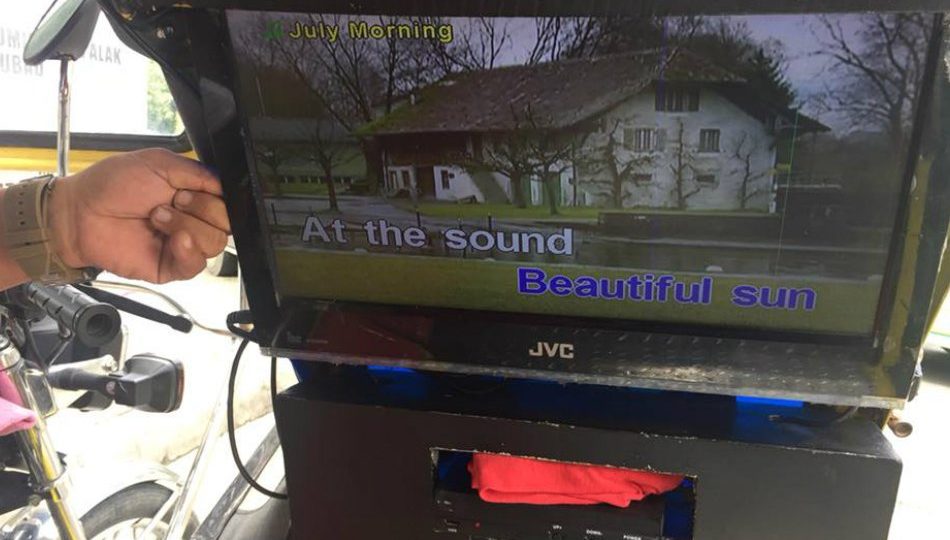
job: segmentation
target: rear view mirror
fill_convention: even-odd
[[[36,65],[51,59],[77,59],[81,57],[90,43],[99,16],[99,7],[95,0],[56,0],[47,11],[31,35],[24,49],[24,62],[29,65]]]
[[[116,403],[147,412],[172,412],[180,406],[184,387],[184,369],[179,361],[146,354],[133,356],[126,361],[124,368],[125,374],[118,379],[114,396]]]
[[[127,359],[123,371],[107,374],[90,373],[80,367],[64,366],[49,370],[48,378],[50,383],[54,388],[66,390],[82,390],[96,392],[121,405],[125,405],[146,412],[170,412],[178,409],[181,403],[184,387],[184,371],[181,362],[149,354],[140,354]],[[79,407],[102,408],[101,404],[96,407],[87,399]]]

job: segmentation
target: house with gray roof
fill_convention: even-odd
[[[596,58],[509,66],[454,75],[420,90],[399,108],[360,130],[362,136],[375,137],[383,154],[385,190],[391,194],[406,189],[422,198],[479,202],[540,204],[553,197],[558,206],[631,207],[774,211],[780,142],[829,128],[795,110],[769,101],[741,78],[689,51],[648,50]]]

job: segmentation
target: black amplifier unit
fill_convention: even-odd
[[[471,479],[467,469],[471,454],[467,452],[437,451],[433,453],[436,463],[434,500],[436,508],[431,529],[448,539],[459,538],[469,540],[654,540],[670,538],[664,536],[664,517],[670,506],[679,506],[691,515],[692,494],[692,482],[688,479],[685,485],[673,492],[662,496],[650,496],[625,508],[602,505],[581,506],[567,505],[494,504],[483,501],[471,487]]]
[[[738,402],[727,397],[558,384],[525,380],[484,379],[479,385],[467,377],[310,363],[300,372],[306,381],[278,395],[275,411],[285,462],[295,540],[760,540],[885,540],[902,465],[878,427],[861,417],[817,428],[773,419],[778,416],[792,417],[802,411],[786,406]],[[470,483],[466,467],[472,453],[488,453],[681,474],[686,477],[678,489],[619,508],[608,506],[547,506],[496,504],[482,501]]]

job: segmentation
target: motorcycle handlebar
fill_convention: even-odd
[[[24,285],[24,292],[28,300],[74,334],[82,343],[90,347],[98,347],[111,341],[121,329],[121,318],[116,308],[111,305],[94,300],[80,290],[68,285],[47,285],[34,282]]]

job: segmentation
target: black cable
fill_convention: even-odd
[[[272,354],[271,359],[271,371],[270,388],[272,411],[276,411],[277,383],[277,357]],[[284,316],[275,331],[271,341],[270,348],[272,352],[276,349],[278,339],[285,330],[294,312],[291,308]]]
[[[264,495],[285,501],[288,497],[286,493],[279,493],[268,489],[260,485],[247,470],[238,452],[235,433],[234,410],[234,393],[236,378],[241,357],[250,341],[247,337],[244,337],[237,350],[233,360],[228,385],[227,408],[227,426],[228,436],[232,457],[240,475],[253,488]],[[272,373],[271,377],[272,387],[272,399],[274,394],[274,382],[276,378],[276,359],[272,359]]]
[[[239,326],[243,324],[253,324],[253,318],[251,312],[248,310],[242,310],[229,313],[226,318],[226,326],[230,332],[245,340],[257,342],[256,338],[253,331],[247,331]]]
[[[272,411],[276,412],[275,411],[275,407],[277,394],[277,358],[272,355],[271,360],[270,387],[270,394],[272,407]]]
[[[108,288],[115,288],[133,291],[138,291],[150,294],[156,296],[178,311],[178,314],[190,320],[194,326],[212,333],[229,337],[233,337],[231,332],[226,329],[217,328],[204,324],[195,318],[184,306],[168,295],[164,293],[154,289],[136,284],[97,279],[93,283],[96,285]]]

